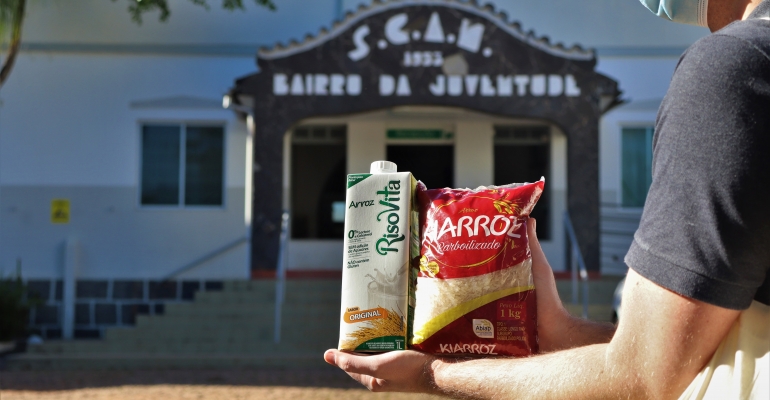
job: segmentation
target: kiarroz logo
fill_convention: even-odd
[[[474,333],[477,337],[482,338],[494,338],[494,329],[493,325],[489,320],[483,319],[473,319],[473,327]]]

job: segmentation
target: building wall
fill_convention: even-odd
[[[69,238],[78,238],[83,254],[79,273],[81,277],[160,277],[246,234],[244,195],[246,127],[234,114],[220,107],[222,93],[235,77],[251,68],[249,61],[236,58],[189,57],[183,60],[171,57],[151,56],[119,57],[108,55],[45,54],[26,52],[20,55],[11,80],[3,89],[3,102],[0,113],[0,270],[10,274],[21,259],[22,273],[28,277],[49,277],[61,274],[60,245]],[[140,168],[140,123],[145,122],[215,122],[225,125],[225,206],[212,209],[140,207],[138,191]],[[248,277],[247,252],[244,245],[190,272],[189,276],[243,278]],[[50,201],[55,198],[69,199],[71,203],[71,223],[59,225],[50,223]]]
[[[247,185],[247,130],[243,121],[216,105],[236,78],[255,72],[254,57],[258,46],[298,39],[329,26],[337,14],[337,1],[282,0],[274,14],[247,2],[247,12],[226,12],[213,3],[210,11],[182,2],[172,2],[172,15],[168,23],[158,23],[157,14],[147,14],[141,27],[131,22],[123,2],[85,0],[74,2],[34,2],[29,6],[23,34],[24,46],[8,82],[0,89],[0,274],[11,274],[20,259],[26,277],[56,279],[61,272],[61,249],[65,239],[78,238],[83,254],[79,273],[84,278],[156,279],[246,234],[249,214],[244,198]],[[524,26],[555,41],[597,48],[599,59],[598,70],[619,81],[629,104],[648,104],[663,96],[680,52],[708,31],[704,29],[669,23],[650,14],[635,0],[543,0],[535,6],[527,2],[496,0],[491,3]],[[139,124],[143,121],[218,121],[226,124],[226,202],[221,209],[146,209],[138,206],[139,162]],[[654,122],[654,110],[617,109],[604,116],[600,131],[602,203],[617,204],[619,185],[619,132],[624,124]],[[490,182],[491,160],[483,156],[491,139],[489,125],[465,120],[455,125],[457,155],[456,186],[476,186]],[[383,158],[386,144],[381,134],[387,122],[357,118],[348,121],[349,137],[348,169],[352,172],[367,171],[370,160]],[[244,244],[179,278],[232,278],[248,276],[247,250]],[[72,202],[72,223],[56,226],[49,222],[50,199],[64,197]],[[566,199],[566,176],[550,182],[555,203]],[[548,251],[553,266],[561,265],[562,250],[555,245]],[[555,134],[552,151],[566,153],[566,139]],[[343,0],[342,10],[354,10],[361,1]],[[551,232],[563,234],[557,217]],[[563,163],[565,158],[553,157],[553,163]]]

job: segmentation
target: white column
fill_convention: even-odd
[[[349,121],[347,128],[347,167],[348,173],[369,173],[370,164],[374,161],[385,160],[386,152],[385,125],[380,121]]]
[[[79,244],[76,238],[68,238],[64,244],[63,275],[63,306],[62,335],[64,339],[73,339],[75,318],[76,279],[78,274],[79,260]]]
[[[551,127],[551,155],[550,176],[546,184],[550,191],[551,227],[551,240],[539,242],[550,264],[555,271],[567,271],[565,255],[565,235],[562,217],[567,205],[567,136],[556,127]]]
[[[494,132],[493,125],[488,121],[461,121],[456,123],[455,134],[455,171],[454,186],[459,188],[466,187],[471,188],[493,184],[493,144]]]

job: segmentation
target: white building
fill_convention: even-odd
[[[252,224],[262,227],[265,235],[276,235],[280,225],[252,212],[252,176],[271,175],[253,163],[246,114],[222,108],[222,99],[241,77],[261,72],[255,64],[258,48],[265,46],[262,57],[282,51],[275,43],[303,42],[306,33],[330,38],[347,27],[332,24],[341,9],[355,14],[348,16],[351,30],[366,10],[353,1],[279,1],[276,13],[248,4],[247,11],[230,13],[213,4],[210,11],[182,2],[172,2],[172,17],[162,24],[155,15],[146,15],[142,27],[131,22],[123,2],[88,1],[31,3],[23,31],[24,45],[9,80],[0,91],[0,274],[9,275],[17,270],[50,301],[33,316],[45,335],[54,337],[71,330],[67,315],[74,316],[77,336],[97,336],[102,326],[131,323],[136,312],[162,312],[162,303],[191,297],[192,291],[217,288],[222,280],[266,275],[252,272]],[[565,271],[565,238],[561,215],[567,208],[569,170],[567,160],[568,139],[560,126],[542,118],[512,117],[444,106],[412,104],[337,116],[324,115],[295,121],[282,137],[281,192],[254,194],[274,197],[293,216],[292,235],[287,244],[287,269],[294,274],[339,275],[343,250],[332,213],[337,198],[321,199],[328,177],[366,171],[369,162],[387,157],[409,160],[429,146],[432,163],[446,162],[443,170],[426,171],[428,185],[474,186],[496,183],[495,145],[510,135],[540,149],[529,174],[548,174],[544,247],[555,271]],[[474,9],[489,21],[500,21],[499,10],[520,24],[524,37],[550,37],[549,49],[576,44],[596,51],[596,72],[616,80],[626,103],[606,113],[598,125],[599,195],[602,217],[601,264],[588,267],[606,273],[624,273],[622,259],[637,221],[648,183],[649,145],[655,115],[681,51],[708,31],[670,23],[653,16],[635,0],[545,0],[535,4],[498,0],[490,7],[461,2],[403,0],[372,7],[443,7],[454,11]],[[298,182],[319,192],[308,205],[297,193]],[[329,221],[335,234],[320,233],[318,225]],[[270,121],[254,119],[256,133]],[[444,41],[453,28],[446,24]]]

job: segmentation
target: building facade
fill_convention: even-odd
[[[104,326],[130,325],[137,313],[161,313],[166,302],[188,300],[196,290],[217,290],[222,280],[269,276],[279,260],[282,212],[288,211],[290,229],[283,259],[290,273],[340,273],[342,256],[340,208],[344,206],[344,174],[366,171],[370,161],[387,158],[412,171],[429,186],[471,187],[546,177],[547,192],[537,209],[543,245],[555,271],[566,270],[563,211],[572,215],[589,268],[606,273],[624,273],[622,259],[638,220],[648,184],[649,144],[656,111],[681,51],[707,31],[701,28],[677,26],[655,18],[634,0],[612,2],[552,0],[533,6],[502,0],[485,7],[472,2],[427,0],[358,3],[351,1],[283,1],[275,13],[255,7],[236,13],[177,4],[167,24],[148,14],[141,26],[132,23],[122,4],[93,0],[66,6],[53,2],[30,5],[23,33],[24,45],[8,82],[0,91],[0,275],[22,274],[49,303],[32,317],[45,336],[98,336]],[[232,103],[224,109],[223,95]]]

